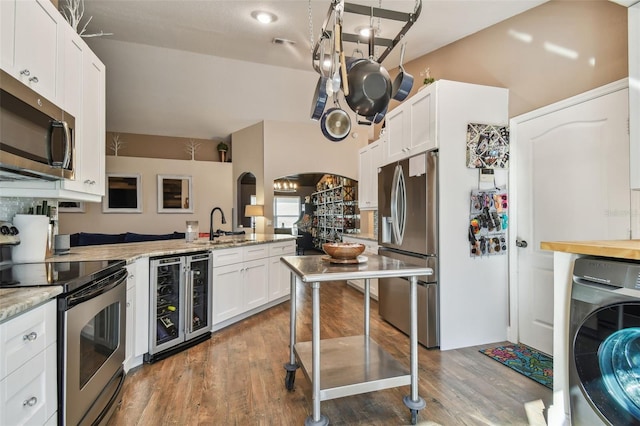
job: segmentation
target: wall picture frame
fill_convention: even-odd
[[[142,213],[143,209],[142,204],[142,195],[141,174],[111,173],[107,173],[106,178],[106,189],[102,204],[104,213]]]
[[[85,203],[76,201],[60,201],[58,204],[58,212],[63,213],[85,213]]]
[[[171,175],[159,174],[157,177],[157,209],[158,213],[193,213],[194,209],[193,204],[192,177],[188,175]]]

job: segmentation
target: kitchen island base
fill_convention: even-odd
[[[417,276],[433,274],[432,269],[408,264],[398,260],[372,254],[366,264],[354,267],[336,266],[324,262],[321,256],[288,256],[280,259],[291,269],[290,340],[290,360],[284,366],[286,372],[285,387],[292,391],[297,368],[301,367],[312,387],[313,412],[305,421],[305,425],[327,425],[330,420],[319,411],[321,401],[406,385],[410,385],[411,393],[402,400],[410,410],[412,424],[416,424],[418,411],[426,407],[426,403],[418,394],[417,329]],[[410,369],[408,370],[369,337],[370,293],[370,279],[389,276],[401,276],[408,277],[410,284],[411,331],[410,336]],[[364,301],[364,335],[320,340],[320,283],[328,281],[340,281],[350,279],[364,279],[365,286]],[[309,283],[312,290],[312,341],[296,343],[296,283]]]

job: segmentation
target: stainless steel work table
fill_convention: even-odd
[[[313,413],[305,420],[305,425],[328,425],[328,418],[320,413],[320,401],[411,384],[411,394],[404,397],[403,402],[411,410],[411,424],[416,424],[418,411],[426,406],[425,401],[418,395],[417,316],[417,277],[421,275],[432,275],[433,269],[414,265],[379,255],[367,255],[367,261],[359,264],[333,264],[319,256],[282,256],[281,261],[291,270],[290,337],[290,360],[285,366],[286,372],[285,387],[292,391],[297,368],[301,367],[312,386]],[[382,349],[369,335],[370,299],[370,278],[407,277],[410,282],[411,329],[410,336],[410,371]],[[320,340],[320,283],[328,281],[348,280],[351,279],[364,279],[365,286],[364,301],[364,335]],[[298,281],[312,285],[312,341],[296,343],[296,285]]]

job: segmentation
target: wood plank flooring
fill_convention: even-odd
[[[122,404],[115,412],[107,425],[302,425],[312,410],[310,386],[301,370],[296,373],[295,389],[290,392],[285,389],[283,364],[289,360],[289,303],[287,302],[212,334],[212,339],[164,360],[130,371],[126,380]],[[449,351],[429,350],[419,345],[419,393],[428,405],[418,415],[418,425],[528,425],[523,403],[539,399],[548,407],[552,400],[551,390],[519,374],[478,352],[479,346]],[[333,425],[410,425],[410,414],[401,399],[410,393],[409,385],[397,388],[321,402],[321,411]],[[321,339],[362,334],[363,303],[361,293],[342,282],[321,285]],[[405,365],[409,366],[409,338],[378,317],[376,301],[371,301],[371,337]],[[308,286],[298,286],[297,341],[311,340],[311,296]]]

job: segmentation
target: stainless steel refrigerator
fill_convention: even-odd
[[[418,286],[418,342],[429,348],[439,346],[438,259],[438,231],[437,204],[438,154],[436,150],[381,167],[378,177],[378,232],[379,254],[432,268],[433,275],[419,277]],[[381,278],[379,282],[379,312],[381,317],[408,335],[410,331],[409,281],[405,278]]]

